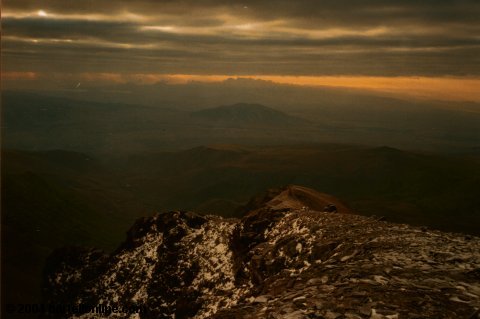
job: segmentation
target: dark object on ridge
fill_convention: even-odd
[[[337,211],[337,207],[335,205],[331,204],[328,205],[324,207],[324,212],[329,212],[336,213]]]

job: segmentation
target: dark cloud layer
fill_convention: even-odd
[[[4,8],[2,43],[3,69],[7,71],[75,72],[79,70],[99,71],[179,73],[242,74],[304,74],[315,75],[336,74],[359,75],[427,75],[431,76],[454,75],[480,75],[480,1],[427,0],[423,1],[404,0],[392,1],[383,0],[351,1],[342,0],[316,1],[312,0],[246,1],[140,0],[98,1],[62,0],[5,0]]]
[[[445,24],[463,24],[478,23],[480,11],[480,2],[476,0],[371,0],[360,1],[346,0],[295,0],[265,0],[225,1],[217,0],[208,1],[188,0],[117,0],[113,1],[97,0],[5,0],[4,5],[8,8],[14,10],[38,10],[39,8],[56,13],[73,14],[77,13],[82,14],[101,13],[109,15],[115,15],[126,11],[148,16],[155,16],[159,14],[171,14],[185,19],[189,17],[196,21],[199,15],[208,23],[217,23],[221,20],[207,17],[210,14],[229,13],[248,18],[263,20],[283,19],[294,20],[301,24],[306,23],[310,25],[351,25],[369,27],[376,25],[407,23],[405,22],[424,24],[440,23]]]

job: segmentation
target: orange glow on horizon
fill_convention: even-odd
[[[38,74],[34,72],[2,72],[1,75],[2,80],[33,80],[38,78]]]
[[[358,76],[261,76],[252,78],[267,80],[278,83],[308,86],[316,86],[346,88],[381,92],[408,96],[425,99],[471,101],[480,102],[480,78],[452,77],[380,77]]]
[[[325,87],[364,90],[423,99],[455,101],[463,101],[480,102],[480,78],[468,77],[384,77],[362,76],[294,76],[272,75],[244,75],[240,76],[228,75],[196,75],[180,74],[158,75],[153,74],[147,75],[138,74],[133,76],[138,81],[152,83],[163,81],[170,84],[185,84],[191,82],[203,82],[208,83],[221,82],[231,79],[248,79],[268,81],[279,84],[314,87]]]
[[[323,87],[362,90],[392,95],[431,100],[460,101],[480,102],[480,78],[476,77],[388,77],[366,76],[301,76],[279,75],[206,75],[184,74],[147,74],[143,73],[135,74],[105,73],[57,74],[40,74],[33,72],[7,72],[2,74],[2,79],[9,80],[33,80],[53,78],[57,79],[74,79],[80,81],[125,84],[131,83],[142,84],[152,84],[162,82],[169,84],[187,84],[192,82],[211,83],[220,83],[230,79],[246,79],[268,81],[278,84],[312,87]]]

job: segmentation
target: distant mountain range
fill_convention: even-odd
[[[222,106],[198,111],[191,113],[193,117],[207,121],[217,125],[226,125],[238,127],[259,126],[272,126],[281,127],[286,125],[290,126],[297,125],[305,125],[309,123],[305,120],[301,119],[273,109],[259,104],[255,104],[237,103],[237,104]]]
[[[47,150],[58,149],[99,154],[132,154],[162,150],[177,150],[212,144],[236,144],[259,145],[314,143],[343,143],[379,146],[386,145],[398,148],[456,152],[468,152],[480,145],[480,135],[478,129],[480,121],[480,113],[461,109],[438,109],[414,105],[404,105],[395,100],[375,99],[367,101],[386,104],[366,105],[365,99],[351,101],[351,105],[335,105],[335,100],[322,100],[323,104],[305,109],[293,107],[283,110],[273,105],[239,103],[193,110],[169,104],[150,106],[119,103],[104,103],[18,92],[2,92],[3,126],[3,148],[31,150]]]

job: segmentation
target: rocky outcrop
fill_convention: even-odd
[[[344,213],[355,213],[338,199],[328,194],[318,192],[318,191],[304,187],[295,185],[289,185],[289,186],[281,188],[270,189],[265,192],[254,197],[243,207],[240,208],[239,212],[241,215],[251,213],[258,209],[269,208],[275,210],[303,210],[326,211],[332,211],[330,207],[335,207],[335,212]]]
[[[139,313],[110,313],[110,318],[387,318],[478,318],[480,303],[480,238],[441,232],[386,222],[353,214],[331,213],[311,209],[297,197],[294,201],[281,191],[263,201],[274,205],[262,205],[258,199],[255,207],[240,220],[198,215],[190,212],[170,212],[139,220],[128,233],[127,239],[114,253],[107,255],[97,250],[77,248],[65,248],[54,253],[47,262],[44,292],[45,302],[60,302],[74,304],[112,304],[140,306],[146,311]],[[81,318],[96,318],[101,316],[95,312],[76,315]]]

